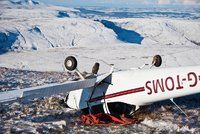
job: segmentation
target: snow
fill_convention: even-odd
[[[76,78],[75,74],[67,72],[63,64],[65,58],[70,55],[75,56],[78,60],[78,68],[82,71],[91,72],[92,67],[95,62],[100,62],[100,73],[108,72],[110,68],[109,64],[114,64],[116,70],[127,69],[140,66],[146,63],[151,63],[152,57],[157,54],[161,55],[163,59],[163,67],[191,66],[200,64],[200,32],[199,9],[114,9],[90,8],[86,9],[78,8],[69,8],[46,5],[28,0],[24,0],[17,3],[6,1],[0,1],[0,80],[0,85],[1,91],[9,90],[41,85],[48,83],[61,82]],[[142,123],[128,126],[94,127],[88,127],[81,125],[79,117],[80,113],[59,106],[58,100],[65,95],[55,96],[52,103],[52,98],[47,98],[33,101],[32,104],[23,105],[16,103],[0,108],[0,129],[4,131],[25,132],[37,133],[35,132],[47,133],[53,130],[54,133],[65,131],[70,133],[79,132],[90,132],[92,131],[101,133],[130,132],[134,133],[153,132],[168,132],[194,133],[199,131],[199,95],[187,97],[177,100],[190,116],[190,121],[186,120],[184,116],[179,113],[175,106],[165,102],[159,103],[149,106],[149,110],[144,117]]]
[[[74,13],[82,17],[89,18],[100,18],[98,17],[107,18],[170,18],[189,19],[189,20],[193,19],[198,20],[200,19],[199,8],[191,7],[183,7],[175,8],[171,7],[165,8],[160,7],[155,7],[149,8],[151,7],[145,8],[134,8],[136,7],[128,8],[114,8],[108,7],[110,8],[102,7],[88,7],[86,8],[83,7],[79,8],[75,8],[80,11]]]
[[[113,63],[118,68],[125,69],[140,66],[146,62],[151,60],[152,56],[156,54],[159,54],[163,56],[164,62],[163,67],[172,66],[183,66],[198,65],[200,60],[199,55],[199,46],[191,42],[190,39],[200,43],[198,36],[200,38],[199,31],[199,22],[192,20],[180,20],[158,19],[124,19],[110,20],[116,23],[116,25],[123,27],[125,29],[132,30],[138,33],[144,38],[140,45],[133,43],[126,43],[117,39],[117,36],[112,29],[108,29],[98,22],[81,18],[68,18],[64,19],[57,19],[52,24],[52,21],[37,22],[37,25],[32,22],[30,26],[19,23],[18,26],[2,21],[1,22],[3,29],[7,26],[7,30],[12,29],[15,31],[10,32],[9,37],[12,38],[3,43],[3,47],[0,65],[5,67],[20,68],[21,64],[25,65],[27,69],[42,71],[63,71],[63,62],[65,57],[69,55],[75,55],[80,62],[80,68],[86,69],[91,68],[92,64],[96,61],[104,60],[108,63]],[[171,23],[178,30],[174,31],[167,27],[165,23]],[[13,50],[21,53],[4,53],[3,50],[8,51]],[[107,66],[103,69],[106,65],[102,63],[102,68],[104,72],[107,70]],[[124,65],[122,67],[120,61],[123,61]],[[15,62],[12,62],[14,57],[16,58]],[[85,65],[84,62],[88,63],[89,66]],[[10,25],[14,26],[13,28],[8,26]],[[189,27],[193,27],[190,31]],[[2,29],[2,33],[6,34]],[[188,29],[186,31],[182,28]],[[14,43],[11,47],[12,41]],[[25,50],[32,50],[30,51],[23,51]],[[109,56],[105,53],[111,54]],[[19,30],[15,30],[16,27]],[[15,42],[13,40],[17,38]],[[40,63],[45,63],[45,65]],[[14,35],[10,33],[14,33]]]

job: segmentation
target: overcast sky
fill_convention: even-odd
[[[181,5],[196,6],[200,6],[200,0],[38,0],[45,3],[58,5],[69,6],[111,6],[126,7],[135,6],[133,7],[142,6],[172,6]]]

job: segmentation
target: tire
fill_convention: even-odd
[[[77,61],[75,57],[71,56],[70,56],[66,58],[64,64],[67,70],[72,71],[76,69],[77,67]]]
[[[155,55],[153,58],[152,65],[153,63],[155,67],[160,67],[162,63],[162,59],[160,55]]]
[[[97,74],[99,69],[100,64],[99,63],[95,63],[92,69],[92,73],[95,74]]]

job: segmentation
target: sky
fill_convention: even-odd
[[[179,6],[200,6],[200,0],[38,0],[44,3],[57,5],[66,6],[98,6],[123,7],[137,7],[159,6]]]

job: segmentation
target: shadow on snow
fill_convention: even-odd
[[[65,18],[68,17],[66,18],[70,17],[66,11],[58,11],[58,13],[57,17],[60,18]]]
[[[117,38],[122,41],[125,42],[130,43],[141,44],[141,43],[144,38],[145,37],[143,37],[138,33],[132,30],[128,30],[120,27],[116,25],[114,25],[116,24],[112,22],[107,20],[100,20],[102,21],[96,20],[100,22],[106,27],[113,30],[117,35]]]
[[[15,32],[8,32],[6,33],[0,32],[0,54],[2,54],[8,52],[11,48],[14,43],[18,38],[19,34]]]

